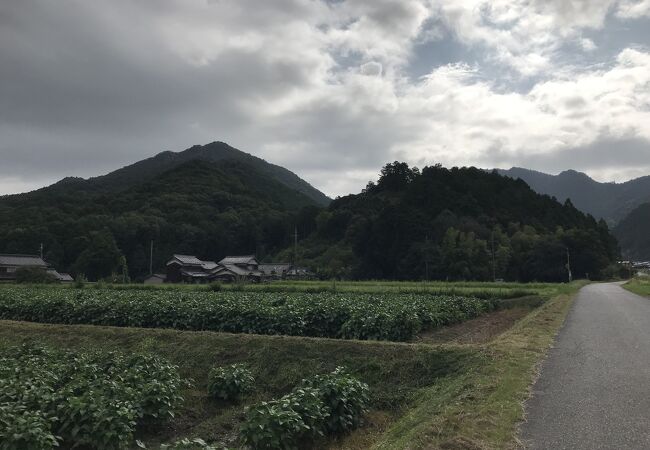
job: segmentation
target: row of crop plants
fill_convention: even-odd
[[[72,352],[33,346],[8,347],[0,352],[0,450],[44,450],[58,448],[84,448],[102,450],[117,450],[131,448],[134,444],[147,449],[145,443],[133,440],[136,427],[160,425],[172,417],[182,402],[181,389],[190,386],[190,382],[181,378],[176,367],[159,357],[148,355],[124,355],[117,352]],[[323,436],[345,433],[359,426],[369,404],[369,387],[339,367],[331,373],[307,378],[283,397],[246,408],[239,439],[246,448],[264,450],[303,448]],[[244,365],[213,368],[208,375],[208,396],[222,400],[236,402],[253,389],[256,380]],[[206,444],[201,438],[185,439],[161,445],[160,450],[200,449],[209,450],[225,447]]]
[[[224,332],[357,339],[404,341],[412,340],[421,331],[470,319],[493,309],[493,302],[470,297],[454,296],[436,296],[420,294],[276,293],[149,291],[50,289],[24,288],[0,288],[0,319],[66,324],[89,324],[128,327],[169,328],[188,330],[204,330]]]

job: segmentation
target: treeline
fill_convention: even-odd
[[[578,211],[569,201],[562,205],[550,197],[536,194],[523,182],[473,168],[444,168],[438,165],[419,170],[399,162],[385,165],[377,182],[369,184],[361,193],[336,199],[326,208],[319,207],[313,199],[240,161],[224,160],[217,163],[194,160],[122,190],[71,179],[32,193],[0,197],[0,253],[36,253],[43,242],[46,259],[60,270],[95,280],[106,277],[140,280],[149,272],[150,241],[154,241],[153,269],[159,271],[172,253],[192,254],[205,259],[218,259],[229,254],[256,254],[260,260],[294,261],[293,234],[296,227],[300,238],[296,263],[312,268],[321,278],[423,280],[476,280],[559,281],[568,279],[567,258],[575,277],[604,278],[613,275],[619,249],[606,224]]]
[[[28,194],[0,197],[0,253],[38,253],[40,243],[44,245],[44,258],[58,269],[95,280],[107,277],[122,281],[124,273],[132,280],[141,279],[149,273],[150,243],[154,241],[153,268],[159,271],[172,253],[191,254],[204,258],[216,258],[231,254],[258,254],[261,259],[273,254],[290,245],[295,224],[308,232],[319,210],[311,199],[257,171],[249,165],[226,160],[218,163],[191,161],[139,185],[120,191],[94,190],[75,180],[65,180],[55,185]]]
[[[568,279],[568,261],[574,277],[602,278],[612,276],[617,269],[618,247],[606,224],[580,212],[568,201],[562,204],[547,196],[536,194],[522,180],[515,180],[474,168],[444,168],[438,165],[419,170],[396,161],[383,167],[378,183],[370,183],[362,193],[337,199],[316,217],[316,230],[300,247],[300,258],[320,271],[321,276],[359,279],[440,280],[484,280],[501,279],[523,281],[560,281]]]

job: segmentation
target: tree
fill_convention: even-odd
[[[89,236],[89,246],[84,250],[80,254],[73,266],[75,274],[83,274],[90,280],[95,281],[108,276],[114,273],[120,273],[122,266],[124,256],[117,246],[112,234],[107,229],[97,232],[91,232]]]

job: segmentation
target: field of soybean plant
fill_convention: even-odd
[[[0,285],[0,357],[9,372],[21,374],[0,383],[0,438],[0,449],[37,448],[247,448],[251,449],[318,448],[435,448],[465,437],[465,433],[487,433],[478,440],[500,445],[513,438],[512,430],[482,430],[486,422],[477,416],[478,429],[458,427],[448,406],[480,398],[484,389],[504,378],[496,373],[506,366],[518,370],[520,381],[509,383],[510,396],[495,405],[488,395],[481,401],[507,412],[503,419],[512,427],[536,359],[529,359],[541,341],[527,342],[547,335],[578,285],[522,284],[503,283],[283,282],[269,285],[221,286],[179,286],[146,287],[134,285],[36,286]],[[471,345],[420,340],[420,335],[449,328],[461,333],[504,323],[504,317],[512,319],[497,335]],[[524,339],[525,354],[498,344],[506,336]],[[427,426],[451,420],[449,429],[432,437]],[[71,393],[68,404],[58,395],[58,391]]]

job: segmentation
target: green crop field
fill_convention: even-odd
[[[105,407],[97,417],[111,421],[121,430],[101,444],[91,443],[88,448],[137,448],[136,440],[148,448],[266,448],[419,448],[464,447],[504,448],[514,444],[514,432],[535,364],[547,348],[570,303],[570,296],[581,284],[438,283],[396,283],[388,282],[340,283],[294,282],[210,291],[204,286],[143,287],[86,285],[82,290],[72,287],[0,286],[0,349],[0,355],[16,366],[22,357],[18,345],[31,344],[57,360],[73,357],[96,365],[107,358],[156,358],[158,366],[177,370],[171,390],[166,382],[153,384],[181,402],[172,402],[161,419],[151,420],[138,413],[143,396],[117,397],[111,379],[92,386],[99,399],[117,398],[126,405],[120,416]],[[9,423],[28,438],[23,419],[33,421],[48,439],[53,435],[63,449],[76,444],[66,427],[60,427],[67,407],[51,403],[19,403],[12,391],[0,383],[0,423]],[[517,308],[524,316],[495,338],[473,344],[418,343],[418,334],[451,324],[469,330],[478,319],[484,328],[500,308]],[[216,386],[216,392],[235,392],[232,399],[213,398],[213,373],[243,389]],[[68,385],[83,385],[85,379],[64,371],[60,379]],[[130,390],[156,394],[143,378]],[[76,421],[87,430],[102,425],[77,417]],[[31,377],[40,381],[39,364],[32,364]],[[346,367],[346,376],[333,375],[338,366]],[[43,372],[54,362],[42,363]],[[28,448],[20,445],[1,449]],[[52,389],[42,383],[40,389]]]
[[[116,326],[171,328],[190,330],[357,339],[408,341],[421,331],[473,318],[494,308],[494,302],[470,297],[428,295],[423,294],[299,293],[207,292],[157,291],[47,289],[17,287],[12,289],[0,289],[0,319],[67,324],[90,324]]]

